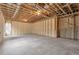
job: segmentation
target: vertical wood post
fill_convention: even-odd
[[[76,29],[77,31],[76,26],[76,22],[75,15],[73,16],[74,20],[73,18],[74,22],[74,40],[77,40],[77,33]]]
[[[59,26],[59,19],[58,16],[56,20],[58,21],[56,21],[57,25],[56,29],[57,27],[57,37],[60,37],[60,33]]]

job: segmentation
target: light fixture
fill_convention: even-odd
[[[41,13],[40,9],[39,11],[38,9],[36,12],[37,15],[40,15]]]

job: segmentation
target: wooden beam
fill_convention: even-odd
[[[64,13],[60,13],[58,12],[56,7],[55,8],[55,4],[52,4],[51,8],[53,5],[54,8],[52,9],[55,9],[56,13],[58,13],[58,16],[63,14]]]
[[[56,11],[53,9],[52,10],[50,9],[50,5],[48,5],[49,7],[48,9],[45,8],[44,9],[48,10],[49,12],[54,13],[55,15],[58,15],[55,13]],[[47,4],[46,4],[47,5]],[[49,9],[49,10],[48,10]]]
[[[74,40],[78,40],[77,37],[77,30],[76,21],[75,16],[73,16],[74,24]]]
[[[57,37],[58,39],[60,37],[60,33],[59,24],[60,20],[59,17],[56,17],[56,21],[55,19],[56,23],[56,25]]]
[[[55,4],[50,4],[52,5],[49,5],[54,12],[58,13],[57,8],[53,5]],[[57,15],[57,14],[56,13],[56,15]]]
[[[79,9],[79,3],[77,3],[78,11]]]
[[[41,10],[39,9],[43,10],[42,9],[47,11],[50,12],[46,9],[41,7],[37,4],[38,9],[36,10]],[[49,18],[49,17],[43,14],[42,13],[43,16]]]
[[[63,8],[69,6],[67,4],[63,6],[61,7]]]
[[[4,3],[0,4],[0,5],[5,7],[6,8],[13,8],[11,9],[16,8],[16,5],[11,5],[11,6],[7,4],[2,4]]]
[[[13,19],[19,11],[20,9],[20,5],[22,4],[18,4],[16,9],[12,17]]]
[[[79,12],[75,12],[75,13],[72,14],[74,15],[70,14],[61,16],[58,17],[64,17],[76,15],[79,15]]]
[[[68,14],[56,3],[55,5],[65,14]]]
[[[63,14],[61,12],[61,14],[58,12],[56,6],[55,8],[55,4],[51,3],[49,6],[51,7],[54,12],[59,13],[55,15],[57,15],[58,16]]]
[[[73,16],[73,12],[71,8],[69,3],[67,3],[67,5]]]

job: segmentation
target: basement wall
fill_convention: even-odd
[[[32,33],[39,34],[39,35],[43,35],[53,37],[57,37],[57,32],[56,23],[57,17],[55,16],[47,19],[42,19],[42,21],[39,21],[32,24]]]
[[[24,35],[28,33],[31,33],[31,28],[30,30],[31,24],[30,23],[26,23],[14,21],[12,21],[12,31],[11,35],[14,36]]]
[[[4,23],[5,23],[3,15],[1,11],[0,12],[0,41],[1,43],[3,39],[4,29]]]
[[[60,37],[65,38],[74,38],[74,21],[73,23],[74,18],[72,17],[63,17],[65,18],[60,18],[59,21],[59,25]]]
[[[24,35],[28,33],[32,33],[40,35],[48,36],[53,37],[57,37],[57,35],[58,33],[60,37],[60,38],[64,38],[75,39],[73,38],[78,39],[79,39],[79,16],[73,16],[75,17],[72,16],[60,18],[57,19],[57,16],[55,16],[50,18],[44,19],[41,20],[43,21],[39,21],[34,23],[24,23],[20,22],[12,21],[12,35]],[[59,24],[57,26],[57,20],[59,20]],[[60,32],[57,33],[57,29],[60,29],[58,31]],[[75,24],[75,28],[74,25],[74,23]],[[58,28],[56,27],[59,26]],[[75,23],[74,22],[75,19]]]
[[[34,23],[25,23],[14,21],[12,21],[12,33],[10,33],[14,36],[20,35],[24,35],[28,33],[32,33],[42,35],[53,37],[57,37],[57,32],[56,23],[57,17],[55,16],[50,18],[44,19],[41,20],[43,21],[39,21]]]
[[[75,19],[76,26],[75,29],[75,32],[76,30],[75,35],[76,39],[79,39],[79,15],[77,16],[75,16],[76,21]]]
[[[59,20],[59,25],[60,37],[64,38],[75,39],[79,39],[79,15],[77,16],[72,16],[61,18]],[[75,27],[74,25],[75,23]]]

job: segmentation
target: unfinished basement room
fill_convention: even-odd
[[[78,55],[79,53],[79,19],[78,21],[79,17],[79,4],[77,3],[0,3],[0,55]]]

